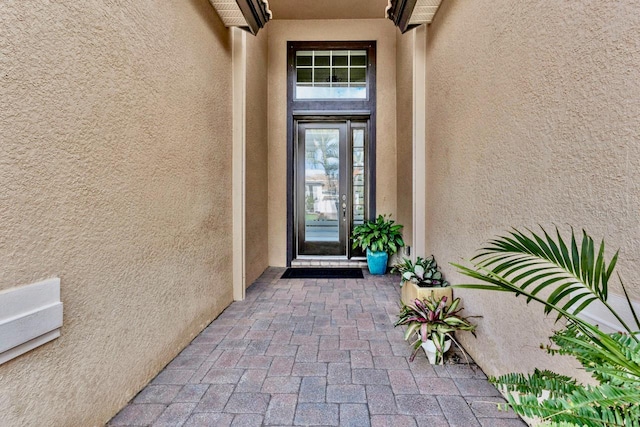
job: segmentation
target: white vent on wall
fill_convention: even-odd
[[[37,283],[5,290],[0,292],[0,364],[19,356],[60,336],[63,318],[63,305],[60,299],[60,278],[56,278]]]

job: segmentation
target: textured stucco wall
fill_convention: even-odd
[[[246,286],[250,286],[253,281],[268,267],[268,147],[267,72],[268,68],[267,45],[269,27],[264,27],[256,37],[246,34],[247,46],[246,133],[246,162],[245,166],[246,174],[245,233],[246,237],[245,248],[245,274]]]
[[[60,338],[0,367],[0,425],[90,426],[103,424],[232,300],[231,275],[230,153],[231,141],[231,58],[228,33],[206,0],[179,2],[42,2],[28,0],[0,3],[0,251],[0,290],[59,275],[65,316]]]
[[[404,225],[403,235],[406,245],[412,245],[413,221],[413,94],[413,81],[414,32],[403,34],[396,30],[396,139],[397,161],[397,214],[396,219],[398,223]]]
[[[631,0],[614,2],[582,1],[561,2],[550,0],[537,3],[535,7],[525,7],[517,0],[478,1],[466,2],[445,0],[427,34],[427,108],[428,140],[427,239],[429,248],[443,264],[471,257],[484,241],[512,226],[534,228],[538,225],[584,228],[596,238],[605,237],[610,248],[622,248],[618,268],[634,298],[640,300],[640,272],[637,268],[640,251],[640,160],[638,119],[640,112],[640,3]],[[526,307],[523,301],[510,295],[457,290],[469,314],[483,314],[477,339],[464,339],[465,346],[489,374],[531,370],[535,366],[571,371],[572,360],[548,356],[539,348],[553,329],[553,319],[543,319],[541,306]],[[448,266],[444,269],[453,282],[467,281]]]
[[[376,138],[377,156],[376,160],[377,176],[376,201],[378,213],[391,213],[396,218],[396,153],[395,140],[396,136],[395,87],[396,79],[395,56],[395,28],[389,20],[383,19],[361,20],[306,20],[302,21],[274,20],[269,23],[269,39],[268,43],[269,71],[268,107],[269,111],[269,266],[284,266],[286,262],[286,195],[287,93],[287,41],[321,40],[377,40],[377,119]]]

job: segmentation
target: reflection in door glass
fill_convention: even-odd
[[[305,129],[305,241],[339,242],[339,129]]]
[[[366,215],[365,208],[365,161],[364,132],[364,128],[356,128],[352,130],[352,140],[353,144],[352,153],[352,171],[353,177],[352,182],[353,208],[352,221],[354,225],[362,224]]]

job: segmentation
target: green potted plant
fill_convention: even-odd
[[[385,215],[379,215],[375,220],[365,221],[364,223],[354,227],[352,234],[352,246],[354,249],[359,247],[367,253],[367,263],[370,273],[376,275],[385,274],[389,255],[395,254],[400,247],[404,246],[401,231],[403,226],[396,223]]]
[[[400,263],[393,266],[392,271],[401,273],[401,299],[403,304],[407,305],[418,299],[423,300],[431,296],[438,300],[445,296],[447,297],[447,301],[452,301],[452,290],[448,281],[445,280],[437,264],[433,255],[426,258],[417,257],[415,262],[406,258]]]
[[[594,380],[592,384],[580,384],[576,379],[547,370],[536,369],[532,374],[512,373],[489,379],[493,383],[504,390],[509,405],[517,414],[538,419],[550,426],[640,426],[640,320],[619,275],[619,283],[628,307],[619,311],[610,304],[608,287],[618,258],[617,250],[609,262],[605,258],[605,244],[603,239],[599,245],[584,231],[580,244],[572,229],[570,241],[565,242],[556,228],[556,233],[524,233],[515,229],[506,236],[500,236],[490,241],[471,261],[472,267],[454,264],[461,273],[482,282],[455,286],[473,289],[506,291],[543,305],[545,314],[555,312],[557,320],[563,319],[567,323],[550,337],[555,346],[545,346],[548,353],[574,356]],[[581,317],[580,312],[594,302],[618,321],[617,331],[609,332]]]
[[[447,306],[447,296],[437,299],[429,297],[425,300],[415,299],[411,305],[403,305],[394,326],[407,326],[404,335],[405,340],[413,339],[412,344],[413,350],[410,361],[414,359],[419,349],[423,348],[431,364],[444,364],[444,353],[449,350],[452,341],[464,353],[462,347],[455,341],[453,334],[457,331],[469,331],[475,336],[475,326],[466,318],[458,314],[463,308],[458,308],[460,304],[460,297],[454,300]]]

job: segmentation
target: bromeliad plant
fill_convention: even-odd
[[[464,352],[462,348],[453,337],[453,333],[459,330],[472,332],[475,336],[475,326],[467,319],[458,314],[463,308],[458,308],[460,304],[460,298],[455,298],[451,304],[447,306],[447,296],[438,300],[430,297],[424,300],[416,299],[412,305],[403,305],[394,326],[407,326],[404,335],[405,340],[414,339],[411,343],[413,350],[409,361],[413,361],[422,344],[431,339],[436,349],[436,364],[441,364],[444,356],[446,341],[451,340]]]
[[[395,254],[399,248],[404,246],[401,231],[404,226],[396,224],[392,219],[387,219],[386,215],[379,215],[376,220],[370,221],[365,221],[364,223],[354,227],[352,234],[352,246],[354,249],[359,247],[365,251],[368,249],[374,252],[386,252],[390,255]]]
[[[411,282],[415,283],[420,287],[445,287],[449,286],[449,282],[444,279],[435,260],[433,255],[427,258],[417,257],[415,263],[409,259],[404,258],[403,262],[393,266],[392,272],[400,272],[402,279],[400,287],[406,282]]]
[[[502,387],[507,393],[508,403],[516,413],[530,417],[536,417],[553,426],[613,426],[640,427],[640,323],[624,286],[618,275],[633,321],[628,324],[619,313],[607,303],[608,288],[618,257],[617,251],[609,263],[604,259],[605,246],[604,239],[596,250],[593,239],[584,232],[580,246],[572,230],[570,243],[566,244],[556,228],[556,240],[543,229],[540,236],[529,230],[530,237],[515,229],[507,235],[495,238],[472,259],[473,268],[455,264],[461,273],[485,283],[454,286],[466,288],[509,292],[544,305],[544,312],[557,314],[557,320],[566,319],[566,326],[551,337],[555,347],[546,346],[549,353],[574,356],[599,384],[583,385],[572,378],[549,371],[536,370],[530,375],[510,374],[490,379],[495,384]],[[619,321],[622,332],[606,333],[577,315],[593,302],[600,302]]]

